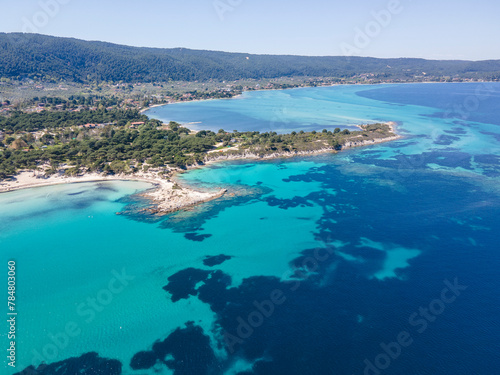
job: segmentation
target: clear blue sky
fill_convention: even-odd
[[[42,34],[72,37],[88,40],[99,40],[128,45],[156,47],[181,47],[239,52],[274,54],[324,55],[340,55],[347,54],[378,57],[419,57],[433,59],[467,59],[471,60],[500,59],[500,47],[498,40],[500,33],[500,1],[496,0],[259,0],[120,0],[25,0],[3,2],[0,17],[0,32],[36,31]],[[377,20],[373,12],[388,12],[390,2],[394,2],[391,17]],[[360,36],[360,30],[371,35]]]

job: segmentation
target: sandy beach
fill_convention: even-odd
[[[160,215],[172,212],[220,197],[225,193],[226,189],[221,189],[211,192],[202,192],[180,186],[173,181],[162,179],[151,173],[147,173],[124,175],[105,176],[95,173],[89,173],[81,176],[71,177],[56,175],[44,178],[39,178],[31,171],[23,171],[15,176],[15,180],[8,180],[0,181],[0,193],[4,193],[15,190],[62,184],[75,183],[107,181],[141,181],[150,183],[157,188],[152,191],[143,192],[143,196],[148,199],[153,203],[154,208],[148,211],[153,214]]]

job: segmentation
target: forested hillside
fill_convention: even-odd
[[[141,48],[99,42],[92,42],[75,39],[46,36],[37,34],[0,33],[0,78],[28,78],[66,80],[77,82],[91,82],[112,81],[135,82],[180,80],[184,81],[231,80],[250,78],[256,79],[298,76],[347,78],[359,74],[372,73],[381,78],[410,78],[423,75],[438,77],[447,76],[455,77],[483,79],[500,79],[500,60],[475,62],[465,61],[433,61],[421,59],[381,59],[361,57],[316,57],[260,55],[194,50],[181,48],[171,49]]]

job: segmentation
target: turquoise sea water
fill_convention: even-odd
[[[148,115],[183,122],[200,122],[199,128],[275,131],[327,128],[376,121],[396,121],[403,140],[334,154],[260,162],[224,162],[181,175],[180,182],[202,188],[226,186],[230,193],[221,199],[156,221],[127,210],[136,200],[132,194],[150,187],[138,182],[89,183],[40,188],[0,194],[0,244],[2,265],[12,258],[17,262],[17,371],[43,360],[49,365],[39,373],[74,374],[85,367],[88,374],[476,374],[496,374],[500,365],[498,275],[500,256],[498,252],[500,175],[500,84],[481,83],[475,84],[428,84],[332,87],[246,93],[238,99],[177,104],[151,110]],[[1,340],[7,349],[6,328]]]

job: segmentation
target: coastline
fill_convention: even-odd
[[[205,164],[197,166],[191,166],[187,169],[198,168],[211,164],[224,161],[241,160],[267,160],[281,158],[288,158],[298,156],[304,156],[328,153],[337,153],[347,149],[374,145],[392,141],[403,138],[402,136],[396,132],[397,123],[393,121],[383,123],[388,125],[393,136],[382,138],[377,138],[369,140],[351,141],[344,144],[340,150],[336,149],[333,147],[325,147],[318,149],[302,151],[285,151],[262,155],[257,154],[252,152],[240,154],[229,154],[225,153],[217,154],[213,157],[209,157],[205,159]],[[359,126],[361,130],[363,127]]]
[[[38,175],[32,170],[24,170],[17,174],[13,180],[0,181],[0,194],[23,189],[74,183],[116,181],[137,181],[148,182],[157,188],[153,191],[146,191],[140,194],[152,203],[152,208],[145,209],[149,213],[161,216],[221,197],[226,193],[226,189],[221,188],[216,191],[202,192],[178,184],[175,179],[175,174],[186,172],[176,169],[172,179],[165,179],[159,176],[159,171],[140,172],[133,174],[125,174],[106,176],[96,173],[87,173],[81,176],[71,177],[62,175],[63,169],[58,174],[47,177]],[[261,155],[251,152],[238,154],[238,153],[207,154],[203,164],[189,165],[185,171],[204,167],[213,163],[236,160],[265,160],[313,155],[325,153],[338,153],[345,149],[374,145],[403,138],[396,131],[397,122],[385,122],[393,135],[386,137],[367,140],[352,140],[343,145],[340,151],[331,146],[311,150],[278,152]]]
[[[120,181],[138,181],[150,183],[155,188],[152,192],[150,189],[139,194],[150,201],[153,208],[147,209],[149,213],[161,216],[173,212],[221,197],[227,190],[221,189],[211,192],[202,192],[189,188],[180,186],[174,181],[166,180],[152,174],[140,174],[107,176],[103,176],[96,173],[89,173],[82,176],[73,177],[53,176],[45,178],[39,178],[30,171],[23,171],[15,176],[16,181],[0,181],[0,194],[11,192],[24,189],[52,186],[63,184],[71,184],[93,182]]]
[[[242,93],[229,98],[213,98],[205,99],[185,100],[181,100],[170,102],[171,103],[155,104],[140,110],[139,109],[139,113],[142,114],[147,111],[154,108],[166,106],[173,104],[189,103],[198,102],[202,102],[218,100],[229,100],[238,98],[242,96],[245,91]],[[260,91],[262,90],[257,90]]]

